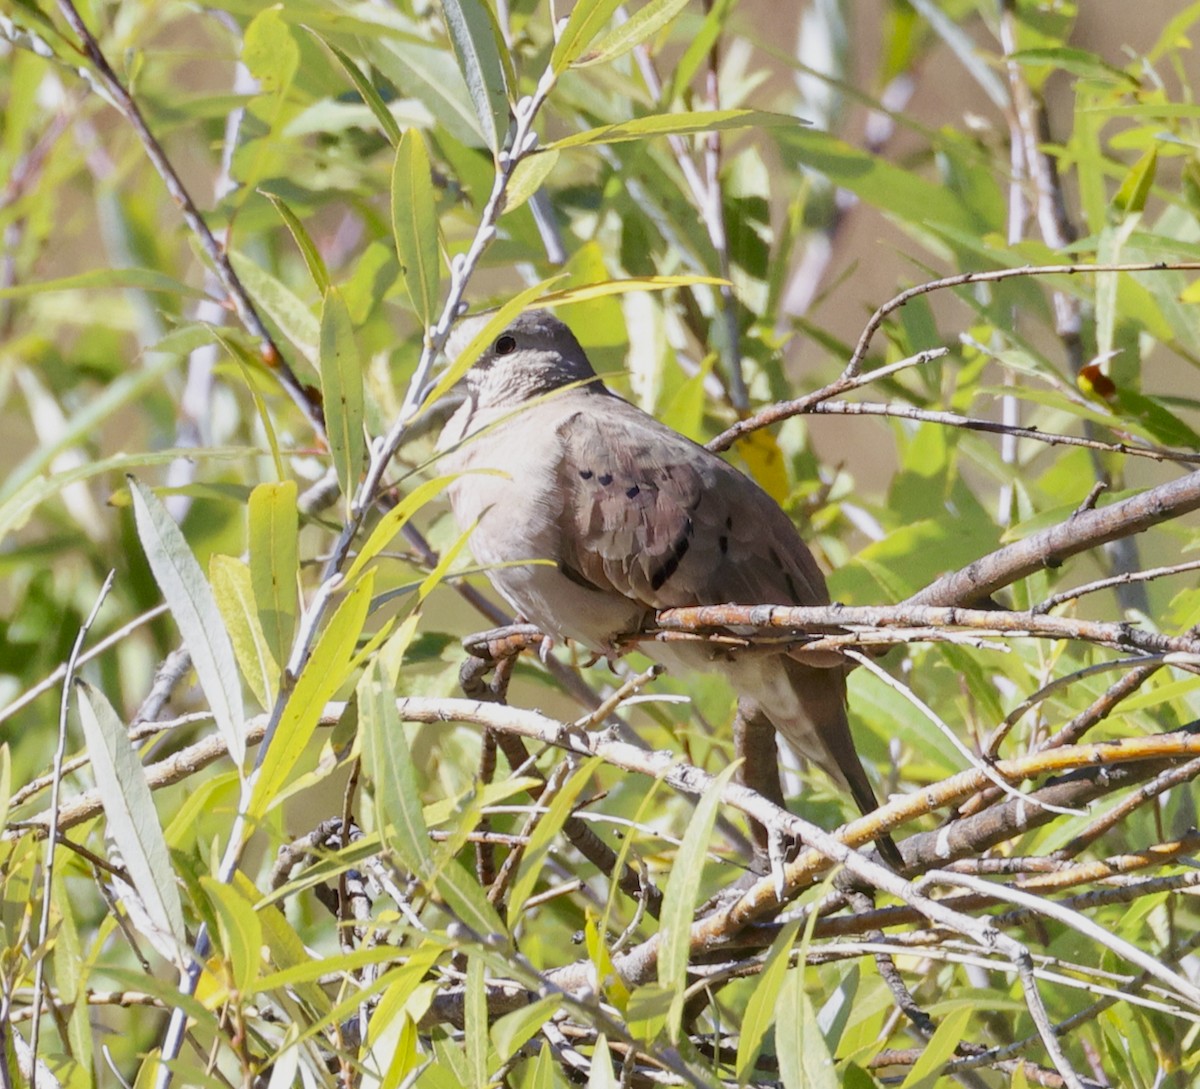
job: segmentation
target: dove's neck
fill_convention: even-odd
[[[558,391],[577,390],[581,393],[607,395],[608,391],[599,380],[587,360],[571,359],[551,353],[527,353],[527,359],[501,358],[482,370],[478,368],[468,376],[469,396],[480,409],[514,409],[531,401]]]

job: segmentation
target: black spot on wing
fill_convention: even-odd
[[[635,484],[626,489],[626,497],[630,499],[636,498],[640,491],[639,485]]]
[[[613,480],[612,474],[606,472],[598,477],[598,483],[603,486],[607,486],[611,484]]]
[[[690,539],[694,529],[692,519],[688,518],[684,529],[672,548],[670,553],[659,567],[652,573],[650,583],[652,590],[656,592],[673,576],[690,547]]]
[[[584,469],[579,471],[580,477],[584,480],[590,480],[594,474],[592,470]]]

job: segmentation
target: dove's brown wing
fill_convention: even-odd
[[[561,446],[560,570],[576,582],[656,608],[711,604],[824,604],[829,600],[824,578],[794,525],[771,497],[730,465],[620,398],[589,397],[584,408],[561,417],[556,429]],[[755,701],[791,746],[847,785],[864,815],[878,804],[857,754],[846,717],[845,672],[840,665],[820,669],[781,656],[758,664],[760,673],[774,673],[765,686],[776,694],[790,689],[786,698]],[[879,846],[892,865],[902,864],[896,847],[886,835]]]
[[[656,608],[721,603],[814,605],[828,602],[824,579],[791,521],[763,490],[731,466],[618,397],[590,398],[586,409],[563,417],[557,426],[562,449],[562,561],[568,573],[591,585]]]

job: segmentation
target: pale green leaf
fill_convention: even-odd
[[[505,1015],[498,1019],[491,1029],[491,1037],[500,1061],[505,1062],[515,1054],[520,1047],[533,1037],[550,1017],[561,1009],[562,1003],[559,995],[548,995],[529,1005]]]
[[[394,147],[401,141],[401,129],[388,107],[374,86],[347,54],[331,42],[322,38],[324,43],[336,57],[365,103],[378,122],[390,145]]]
[[[363,375],[351,319],[342,296],[335,287],[326,291],[322,313],[320,339],[320,370],[326,428],[331,454],[348,514],[363,466],[365,452]]]
[[[262,627],[254,594],[250,568],[239,559],[215,553],[209,560],[209,573],[214,597],[227,629],[243,676],[263,710],[270,709],[277,691],[280,673],[279,666],[272,654]]]
[[[300,63],[300,51],[291,29],[283,17],[279,5],[263,8],[251,21],[244,34],[242,60],[259,84],[261,91],[268,94],[286,91],[291,84]]]
[[[607,144],[672,135],[686,135],[751,127],[758,128],[779,126],[798,129],[804,122],[792,116],[749,109],[729,109],[712,111],[687,111],[652,115],[597,127],[554,141],[540,150],[539,154],[573,148]]]
[[[190,656],[199,681],[234,765],[241,768],[245,757],[244,711],[235,654],[210,587],[178,526],[162,504],[149,488],[130,476],[128,480],[131,490],[137,531],[151,569]]]
[[[971,1006],[964,1004],[954,1009],[946,1015],[901,1085],[901,1089],[933,1089],[940,1077],[942,1068],[954,1057],[957,1047],[967,1036],[967,1028],[973,1013]]]
[[[715,777],[698,804],[676,855],[664,893],[660,922],[660,945],[658,976],[660,985],[674,994],[671,1015],[672,1033],[678,1030],[682,1014],[690,947],[690,931],[708,849],[719,806],[721,792],[736,772],[738,764],[731,764]]]
[[[444,0],[441,5],[455,55],[464,78],[483,132],[494,155],[503,147],[509,127],[509,101],[504,69],[498,45],[498,33],[489,4],[484,0]]]
[[[485,984],[485,964],[483,958],[476,956],[468,956],[464,1000],[464,1034],[467,1063],[472,1085],[485,1086],[488,1082],[488,1070],[489,1046],[487,999]]]
[[[204,298],[204,292],[155,270],[139,268],[113,268],[94,270],[46,281],[32,282],[0,287],[0,300],[21,298],[46,293],[79,290],[127,289],[175,295],[184,298]]]
[[[572,813],[579,795],[593,775],[601,761],[598,756],[582,762],[551,802],[546,813],[541,816],[525,848],[517,879],[513,884],[508,903],[508,921],[510,928],[515,926],[527,900],[533,893],[543,865],[563,826]]]
[[[326,626],[298,677],[284,707],[268,750],[261,758],[248,811],[251,820],[262,816],[280,791],[310,741],[326,705],[349,677],[357,643],[366,619],[374,582],[373,572],[368,571],[350,590]]]
[[[275,662],[281,669],[288,660],[297,614],[298,532],[297,488],[294,481],[260,484],[252,490],[248,504],[248,551],[253,592],[259,620]]]
[[[423,138],[419,132],[410,129],[403,136],[397,148],[392,178],[391,203],[393,233],[406,287],[416,313],[422,324],[428,328],[436,314],[439,299],[440,265],[438,242],[438,226],[429,159]]]
[[[753,991],[747,1003],[738,1041],[736,1067],[739,1083],[746,1084],[750,1079],[767,1032],[776,1022],[778,998],[789,966],[790,953],[802,920],[795,919],[785,924],[772,943]]]
[[[375,526],[366,542],[358,552],[345,577],[351,582],[393,539],[414,514],[439,494],[456,479],[456,475],[444,475],[423,482],[386,513]]]
[[[263,926],[253,906],[241,893],[211,877],[200,877],[200,883],[217,919],[221,950],[229,967],[230,974],[229,985],[246,1001],[252,995],[262,967]]]
[[[103,694],[82,680],[76,680],[80,717],[92,769],[104,808],[109,836],[114,840],[130,880],[153,926],[177,948],[176,961],[182,963],[187,937],[174,871],[143,766],[127,736],[126,727]]]
[[[510,176],[504,195],[503,213],[507,214],[521,207],[538,190],[557,164],[559,156],[559,152],[552,151],[544,153],[528,155],[520,159]]]
[[[836,1072],[833,1058],[818,1025],[810,1000],[804,988],[804,967],[788,971],[779,998],[776,1028],[776,1048],[780,1072],[785,1089],[839,1089],[840,1081]]]
[[[273,205],[291,234],[303,258],[318,291],[324,294],[331,285],[329,274],[323,258],[303,223],[280,196],[268,192],[263,194]]]
[[[578,67],[609,62],[623,55],[656,34],[675,18],[687,5],[688,0],[651,0],[623,23],[612,30],[572,63]]]
[[[254,301],[300,351],[308,362],[316,367],[319,356],[320,336],[320,323],[310,308],[280,281],[265,271],[254,261],[235,250],[230,250],[229,259],[239,279]]]
[[[386,844],[396,852],[405,868],[422,882],[430,882],[433,868],[428,830],[425,823],[412,756],[395,704],[395,691],[383,683],[379,664],[373,664],[360,680],[357,690],[365,767],[370,771],[375,787],[375,802],[379,815],[379,828]]]
[[[551,67],[556,74],[560,74],[579,57],[606,25],[621,4],[621,0],[577,0],[551,54]]]
[[[591,1058],[591,1064],[586,1089],[618,1089],[618,1082],[613,1069],[611,1054],[607,1042],[606,1036],[602,1034],[597,1037]]]

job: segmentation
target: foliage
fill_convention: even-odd
[[[1185,476],[1196,460],[1200,239],[1200,114],[1187,89],[1200,5],[1172,6],[1148,43],[1093,52],[1075,43],[1101,14],[1069,3],[892,0],[878,26],[847,24],[852,4],[826,0],[787,14],[730,0],[548,3],[90,3],[0,5],[0,405],[8,434],[0,496],[0,814],[0,1018],[7,1082],[69,1086],[165,1083],[162,1050],[181,1085],[753,1084],[934,1086],[975,1061],[980,1085],[1077,1084],[1198,1085],[1194,875],[1198,608],[1188,502],[1155,496],[1148,522],[1133,524],[1119,501]],[[863,757],[899,801],[841,837],[862,846],[893,813],[913,883],[845,857],[875,902],[830,875],[824,830],[851,819],[851,805],[814,771],[792,769],[794,823],[733,784],[732,695],[717,679],[650,677],[635,650],[612,671],[567,647],[500,663],[498,681],[470,688],[510,704],[457,702],[463,635],[507,620],[446,512],[434,443],[453,381],[514,313],[537,301],[555,304],[614,386],[678,430],[705,442],[761,407],[824,389],[733,444],[729,455],[804,523],[840,603],[902,607],[942,574],[1053,530],[1061,547],[996,583],[997,615],[880,616],[846,641],[893,647],[851,674],[851,712]],[[748,814],[818,847],[754,880]],[[464,302],[504,308],[447,376],[432,367]],[[864,313],[937,276],[961,277],[889,309],[863,340]],[[932,78],[954,87],[931,117],[908,99]],[[1120,273],[992,274],[1027,266],[1136,266]],[[994,818],[1000,826],[946,858],[940,840]],[[1034,606],[1100,576],[1119,576],[1086,597]],[[615,708],[649,752],[602,728]],[[993,779],[1051,801],[1013,803]]]

